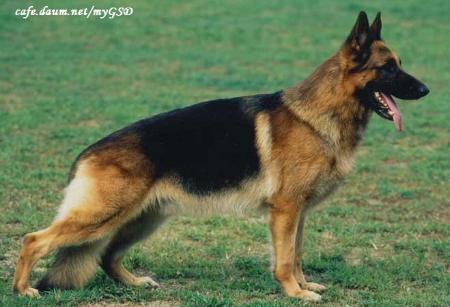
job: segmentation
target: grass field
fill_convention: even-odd
[[[401,56],[404,68],[422,80],[431,88],[431,94],[419,102],[399,102],[406,127],[405,132],[397,133],[391,123],[374,116],[360,150],[357,165],[342,188],[309,216],[306,232],[305,271],[309,279],[328,285],[321,306],[445,306],[450,302],[449,266],[450,252],[449,229],[449,142],[450,138],[449,107],[450,61],[449,18],[450,2],[443,0],[428,5],[421,1],[352,1],[317,0],[313,6],[306,1],[155,1],[127,3],[134,8],[134,15],[110,20],[78,17],[34,17],[24,20],[14,15],[15,10],[29,5],[11,1],[0,3],[0,306],[85,306],[152,304],[159,306],[295,306],[301,301],[285,297],[270,274],[270,244],[265,217],[214,217],[199,220],[187,217],[174,218],[156,235],[131,251],[125,265],[138,274],[151,273],[162,285],[163,289],[151,290],[128,287],[114,283],[100,271],[83,291],[55,291],[36,300],[12,296],[11,285],[17,253],[24,234],[47,226],[54,216],[71,162],[84,147],[110,132],[136,120],[167,110],[205,100],[273,91],[293,85],[308,75],[316,65],[335,52],[349,31],[360,9],[366,9],[371,19],[381,9],[384,25],[383,38]],[[50,1],[31,3],[39,10],[44,4],[54,8],[82,8],[91,6],[93,1],[66,2]],[[31,279],[36,280],[50,263],[50,258],[38,263]],[[115,1],[110,5],[103,1],[99,7],[128,6],[126,1]]]

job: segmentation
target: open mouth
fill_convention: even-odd
[[[380,116],[386,119],[391,120],[394,122],[395,127],[397,131],[403,131],[403,126],[401,118],[401,113],[394,100],[391,96],[380,91],[375,91],[374,96],[378,104],[375,110]]]

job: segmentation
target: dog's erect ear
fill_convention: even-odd
[[[358,48],[360,48],[368,43],[371,39],[368,19],[366,14],[363,10],[359,14],[351,32],[348,37],[346,43],[351,45],[351,47]]]
[[[369,25],[368,19],[366,14],[363,10],[359,14],[355,24],[352,30],[346,40],[345,45],[353,55],[355,60],[361,62],[365,60],[369,54],[369,49],[371,44],[373,40]]]
[[[378,12],[370,28],[371,33],[374,40],[381,40],[381,29],[382,27],[381,14],[382,13]]]

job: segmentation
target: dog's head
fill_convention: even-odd
[[[344,57],[344,70],[347,78],[349,78],[354,86],[354,93],[358,100],[372,109],[383,118],[394,121],[395,126],[399,131],[402,130],[401,113],[392,96],[402,99],[411,100],[418,99],[428,94],[429,90],[424,84],[403,70],[399,57],[387,47],[385,43],[381,38],[381,30],[382,24],[379,12],[370,26],[365,12],[360,12],[351,32],[342,47],[340,55]]]

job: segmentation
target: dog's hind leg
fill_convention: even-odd
[[[38,296],[38,291],[28,286],[30,272],[37,261],[51,252],[64,247],[75,246],[106,239],[111,236],[123,225],[136,216],[143,210],[145,197],[150,185],[148,178],[134,174],[130,171],[124,172],[122,165],[114,164],[91,159],[91,161],[83,162],[79,165],[76,175],[69,185],[60,213],[52,224],[46,229],[26,235],[19,256],[12,288],[21,295]],[[72,271],[73,274],[63,274],[60,276],[70,276],[77,273]],[[67,253],[63,253],[67,258],[72,256]],[[68,284],[63,282],[62,286],[67,288]],[[47,280],[53,280],[51,274]],[[51,286],[60,287],[59,283]],[[73,271],[72,267],[66,268]]]
[[[78,246],[72,246],[60,248],[57,252],[55,259],[50,269],[46,274],[36,285],[36,289],[39,291],[45,291],[56,287],[62,289],[75,289],[83,287],[86,282],[94,275],[98,266],[100,255],[108,242],[108,239],[101,239],[96,241],[82,244]]]
[[[129,272],[123,265],[122,261],[128,249],[134,244],[147,237],[153,232],[162,224],[166,217],[160,214],[158,206],[153,206],[141,213],[139,217],[130,221],[120,228],[120,229],[114,236],[103,253],[101,260],[101,266],[107,275],[115,280],[129,285],[138,286],[160,287],[150,276],[138,277]]]
[[[14,279],[13,289],[20,294],[34,296],[38,294],[37,290],[29,287],[28,282],[30,273],[37,261],[51,252],[59,248],[67,246],[83,244],[89,241],[99,240],[113,230],[113,223],[94,223],[91,221],[84,221],[79,218],[75,219],[67,218],[69,219],[63,219],[54,223],[44,230],[28,234],[24,238],[22,248],[20,252]],[[73,268],[65,267],[68,270],[73,270]],[[73,257],[69,254],[64,254],[68,257]],[[63,287],[68,288],[65,284]]]

